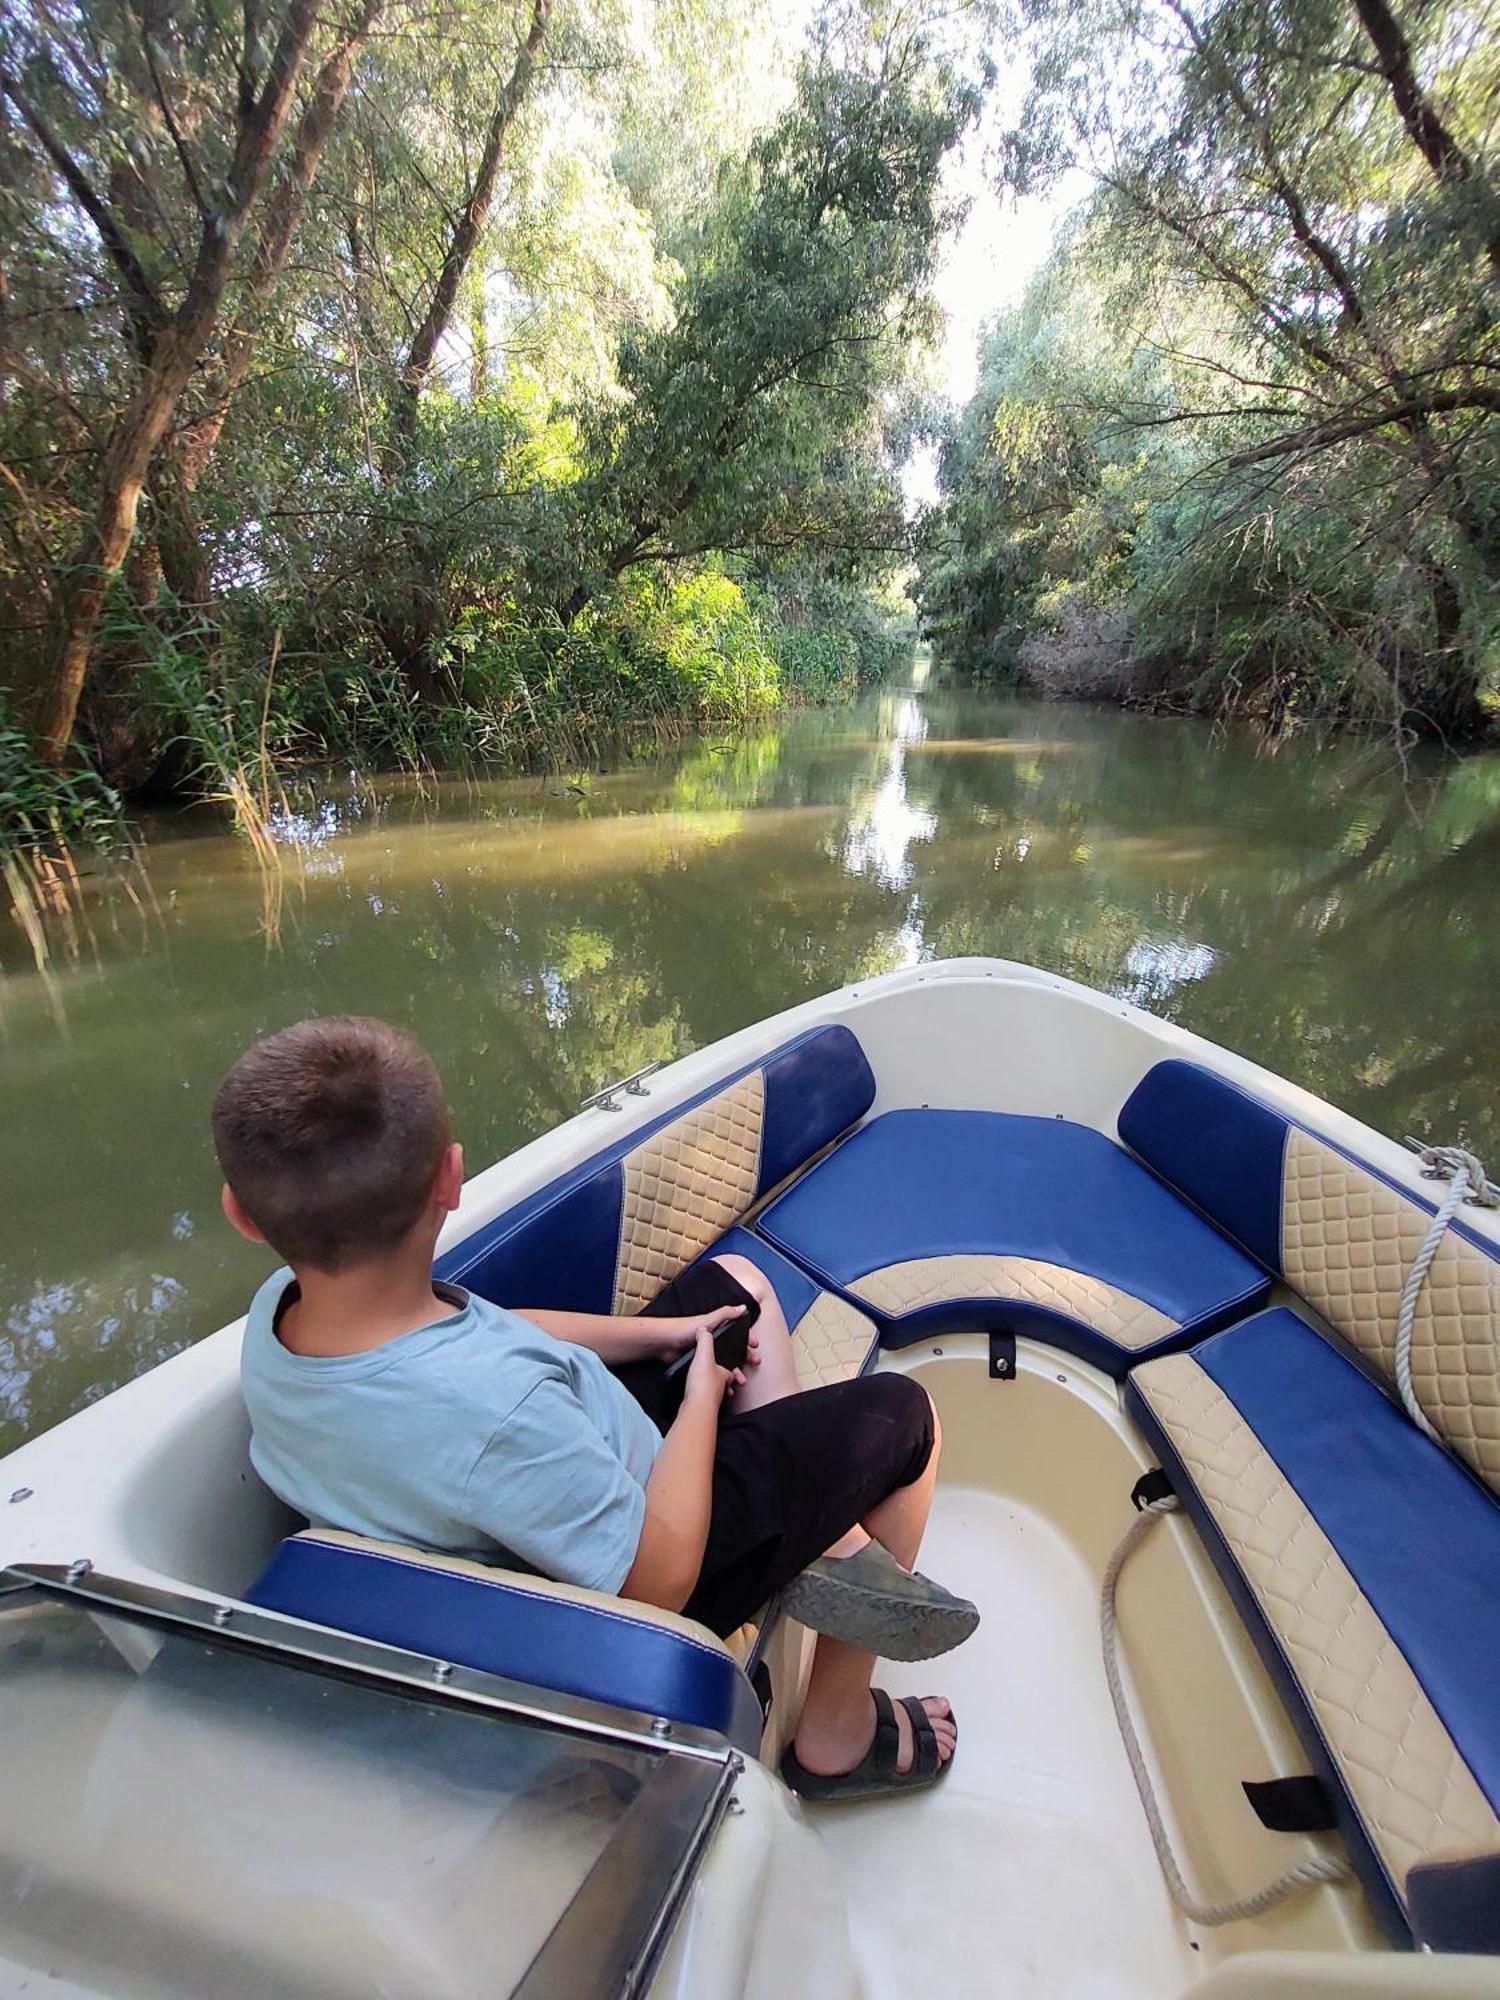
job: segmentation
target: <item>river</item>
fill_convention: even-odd
[[[1133,1000],[1271,1066],[1388,1132],[1470,1142],[1500,1167],[1500,1103],[1493,1066],[1500,1025],[1500,756],[1396,758],[1388,744],[1350,738],[1265,744],[1249,731],[975,695],[886,689],[847,710],[793,714],[744,736],[693,736],[599,776],[325,785],[275,824],[284,863],[279,913],[246,846],[201,812],[146,826],[142,867],[88,881],[73,941],[56,925],[44,976],[15,926],[0,922],[0,1451],[237,1315],[268,1263],[223,1224],[206,1118],[220,1074],[249,1039],[312,1011],[379,1013],[415,1031],[439,1060],[470,1162],[476,1168],[562,1119],[600,1082],[699,1045],[812,994],[923,958],[982,952],[1031,961]]]

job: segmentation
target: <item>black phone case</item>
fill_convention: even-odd
[[[720,1327],[714,1337],[715,1356],[720,1366],[729,1369],[742,1367],[748,1351],[749,1334],[759,1316],[760,1301],[750,1300],[744,1313]],[[690,1365],[696,1350],[693,1346],[667,1366],[665,1373],[669,1379],[675,1378]]]

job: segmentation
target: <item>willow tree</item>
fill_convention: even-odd
[[[76,15],[36,15],[26,26],[11,20],[5,39],[0,91],[55,178],[52,206],[60,236],[79,225],[97,237],[128,338],[131,366],[127,396],[103,437],[92,499],[70,561],[56,581],[51,638],[30,704],[43,756],[58,763],[67,753],[107,592],[129,549],[148,469],[219,324],[242,238],[261,204],[296,101],[299,80],[319,31],[319,0],[287,0],[267,15],[253,9],[235,20],[103,4]]]
[[[838,477],[851,437],[865,427],[883,391],[903,372],[911,346],[934,326],[929,290],[939,246],[956,213],[943,188],[943,164],[978,111],[981,84],[972,67],[973,41],[956,47],[945,35],[957,17],[971,33],[988,17],[986,9],[895,9],[872,36],[867,9],[852,7],[824,15],[814,50],[801,66],[796,100],[737,169],[727,169],[697,241],[683,248],[688,268],[671,326],[627,341],[619,359],[624,396],[591,413],[584,435],[596,468],[576,489],[574,541],[581,572],[559,601],[569,621],[611,580],[638,564],[676,561],[714,549],[889,537],[893,504],[890,482],[870,481],[867,455],[855,483]],[[861,486],[873,508],[847,505]]]
[[[1449,3],[1420,9],[1371,0],[1045,0],[1035,9],[1038,86],[1011,146],[1012,168],[1021,185],[1069,160],[1087,165],[1098,186],[1083,256],[1110,300],[1117,392],[1092,414],[1115,439],[1132,432],[1141,451],[1166,427],[1190,439],[1199,474],[1175,555],[1179,598],[1216,590],[1248,607],[1296,598],[1336,651],[1356,622],[1367,679],[1383,678],[1391,704],[1442,730],[1476,728],[1500,574],[1496,447],[1500,360],[1495,305],[1500,216],[1492,133],[1496,45],[1481,10]],[[1362,572],[1373,549],[1368,612],[1349,602],[1340,578]],[[1144,392],[1132,358],[1142,346],[1166,363]]]

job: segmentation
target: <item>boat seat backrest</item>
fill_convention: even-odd
[[[687,1617],[534,1576],[333,1530],[308,1530],[285,1539],[245,1599],[260,1608],[559,1693],[676,1721],[722,1734],[753,1756],[760,1744],[761,1705],[733,1647]]]
[[[609,1147],[485,1225],[438,1260],[437,1275],[506,1305],[632,1314],[727,1232],[748,1209],[861,1118],[875,1098],[874,1076],[855,1035],[843,1026],[812,1029],[730,1079]]]
[[[1150,1070],[1119,1114],[1120,1137],[1144,1162],[1295,1289],[1388,1383],[1393,1377],[1398,1307],[1407,1274],[1430,1226],[1434,1206],[1250,1094],[1192,1063],[1171,1059]],[[1500,1493],[1500,1254],[1456,1219],[1439,1246],[1418,1302],[1411,1349],[1412,1383],[1419,1403],[1435,1430],[1492,1490]]]

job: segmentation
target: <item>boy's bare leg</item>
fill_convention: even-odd
[[[799,1387],[793,1342],[783,1312],[773,1287],[761,1271],[747,1258],[732,1253],[712,1260],[721,1266],[759,1302],[760,1310],[754,1329],[759,1353],[758,1365],[746,1371],[746,1382],[730,1396],[730,1409],[740,1414],[796,1393]]]
[[[869,1689],[877,1656],[821,1635],[817,1643],[806,1699],[795,1737],[796,1756],[807,1770],[830,1776],[854,1768],[869,1750],[875,1731],[875,1712]],[[895,1490],[867,1513],[861,1526],[827,1552],[836,1557],[854,1553],[868,1536],[880,1541],[897,1562],[907,1569],[914,1568],[931,1506],[943,1438],[935,1407],[933,1448],[923,1473],[912,1484]],[[949,1702],[942,1696],[923,1696],[936,1736],[940,1760],[945,1762],[953,1755],[957,1734]],[[909,1769],[913,1753],[910,1719],[898,1702],[894,1707],[900,1738],[898,1769]]]
[[[796,1755],[807,1769],[828,1776],[854,1768],[867,1753],[874,1736],[875,1712],[869,1689],[877,1656],[821,1635],[817,1642],[808,1690],[795,1738]],[[774,1288],[751,1260],[731,1253],[716,1259],[761,1305],[756,1330],[761,1359],[731,1400],[736,1412],[757,1408],[798,1391],[794,1346]],[[926,1468],[915,1482],[890,1494],[825,1553],[836,1558],[852,1555],[875,1537],[904,1568],[914,1567],[931,1506],[942,1439],[934,1407],[934,1443]],[[950,1704],[941,1695],[922,1697],[935,1731],[940,1759],[947,1762],[957,1742]],[[895,1711],[899,1735],[898,1769],[910,1768],[914,1751],[910,1719],[898,1702]]]

